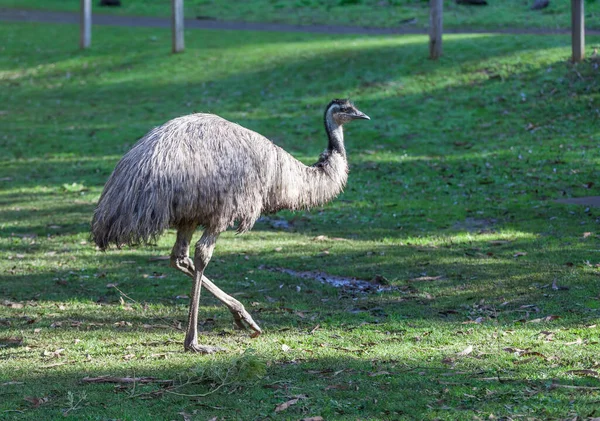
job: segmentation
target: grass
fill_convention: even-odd
[[[447,36],[442,61],[427,61],[425,36],[373,37],[195,31],[187,34],[187,51],[180,55],[169,55],[170,32],[160,29],[96,28],[93,50],[75,51],[77,32],[74,26],[6,23],[0,27],[0,123],[0,277],[0,417],[13,420],[91,419],[268,419],[295,420],[319,416],[327,420],[446,419],[584,419],[598,416],[599,380],[598,209],[558,204],[554,199],[596,194],[600,152],[598,61],[569,65],[569,38],[558,36]],[[233,329],[229,313],[206,293],[201,299],[202,342],[227,348],[227,352],[211,356],[183,354],[181,324],[185,324],[190,281],[156,257],[168,255],[175,236],[170,231],[155,245],[100,253],[88,242],[91,213],[107,178],[122,153],[151,128],[173,117],[196,111],[211,111],[263,133],[306,163],[312,163],[325,145],[321,112],[329,99],[349,96],[373,121],[349,125],[346,132],[351,172],[347,189],[336,201],[310,212],[283,212],[258,223],[253,231],[240,237],[228,232],[221,237],[206,275],[241,300],[266,332],[257,340]],[[367,279],[386,278],[393,290],[377,293],[358,293],[268,270],[264,266]],[[84,378],[104,375],[173,380],[176,390],[157,383],[114,384],[82,382]],[[286,220],[291,229],[272,228],[272,219]],[[589,36],[590,49],[600,40]]]
[[[185,0],[185,13],[188,18],[198,17],[231,21],[276,22],[307,25],[322,24],[354,25],[372,27],[392,27],[427,28],[429,20],[429,2],[425,0],[257,0],[250,2],[230,2],[207,0]],[[489,1],[489,5],[484,7],[458,5],[450,1],[445,2],[444,24],[446,28],[467,28],[488,29],[511,28],[569,28],[571,24],[570,2],[566,1],[551,2],[547,8],[540,11],[529,10],[534,1],[526,2],[519,0],[504,0],[502,1]],[[124,1],[121,7],[111,8],[101,7],[94,3],[94,12],[132,15],[170,16],[170,2],[162,0],[146,0],[144,1]],[[48,0],[4,0],[3,5],[7,7],[68,11],[77,11],[79,6],[78,1]],[[586,14],[586,25],[590,28],[600,28],[600,3],[596,0],[589,0],[585,2]]]

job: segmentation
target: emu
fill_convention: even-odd
[[[262,135],[215,115],[198,113],[173,119],[147,133],[122,158],[107,181],[94,213],[91,228],[93,241],[103,252],[111,244],[120,246],[153,242],[165,229],[174,228],[178,232],[170,258],[170,265],[193,279],[184,350],[211,354],[221,348],[199,344],[197,328],[200,293],[202,286],[228,307],[238,328],[246,328],[245,323],[254,331],[253,336],[258,336],[262,331],[241,303],[221,290],[204,275],[219,235],[237,222],[237,232],[242,233],[250,230],[262,213],[270,213],[285,209],[293,210],[310,208],[329,201],[341,192],[347,180],[348,169],[342,125],[354,119],[371,119],[347,100],[335,99],[327,105],[324,116],[328,146],[314,165],[306,166]],[[190,241],[198,226],[205,228],[196,245],[193,260],[189,256]]]

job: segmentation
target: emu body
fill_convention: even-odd
[[[118,164],[106,184],[93,217],[92,232],[95,243],[104,251],[111,243],[120,246],[154,241],[166,228],[176,228],[177,240],[171,255],[171,265],[194,279],[188,324],[184,345],[187,350],[212,353],[216,348],[197,345],[197,316],[200,291],[202,284],[230,309],[238,326],[243,327],[246,322],[258,335],[261,331],[241,303],[226,294],[203,275],[212,255],[215,243],[220,233],[237,223],[239,232],[250,230],[261,214],[286,209],[309,208],[326,202],[341,192],[346,182],[348,173],[342,126],[346,121],[369,118],[346,100],[334,100],[327,107],[325,113],[325,126],[329,141],[328,146],[316,164],[307,167],[260,134],[211,114],[194,114],[174,119],[154,129],[137,142]],[[198,226],[204,227],[203,235],[197,243],[193,260],[188,255],[192,236]]]

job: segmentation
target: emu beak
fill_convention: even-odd
[[[370,120],[370,117],[358,110],[354,110],[356,111],[352,114],[352,118],[355,119],[361,119]]]

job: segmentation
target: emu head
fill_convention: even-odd
[[[329,103],[326,109],[325,116],[326,120],[330,119],[338,125],[343,125],[343,124],[356,119],[362,119],[371,120],[368,116],[356,108],[350,100],[346,99],[335,99]]]

